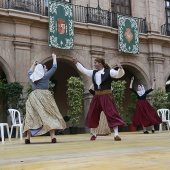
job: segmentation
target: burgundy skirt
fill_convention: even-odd
[[[99,124],[100,117],[100,113],[103,111],[105,114],[108,124],[109,127],[112,128],[116,127],[117,126],[121,126],[125,124],[120,116],[115,104],[113,100],[113,98],[112,94],[104,94],[102,95],[95,95],[92,100],[90,104],[90,107],[87,116],[86,115],[85,125],[90,128],[97,128]]]
[[[157,124],[160,124],[162,121],[160,117],[159,117],[157,113],[154,109],[149,103],[147,100],[139,100],[136,105],[136,107],[133,118],[133,124],[136,126],[143,126],[145,127]]]

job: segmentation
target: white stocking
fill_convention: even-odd
[[[48,131],[50,132],[51,139],[55,138],[55,131],[53,130]]]
[[[91,128],[91,131],[92,135],[97,136],[96,132],[96,128]]]
[[[154,125],[151,126],[152,130],[156,130],[154,129]]]
[[[118,126],[113,128],[114,130],[114,134],[115,138],[117,136],[119,136],[118,131]]]
[[[27,133],[27,135],[26,139],[30,140],[31,134],[29,130],[25,133]]]
[[[146,131],[146,127],[143,126],[143,131],[145,132]]]

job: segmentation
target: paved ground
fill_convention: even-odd
[[[102,136],[98,137],[96,141],[89,141],[90,136],[89,134],[71,135],[58,135],[57,137],[58,143],[54,144],[50,143],[50,137],[46,136],[32,138],[30,145],[25,145],[23,141],[13,139],[12,142],[5,141],[5,145],[0,143],[0,170],[170,170],[170,132],[166,131],[161,132],[163,133],[156,132],[155,134],[144,134],[141,132],[128,132],[120,133],[121,138],[122,136],[122,141],[113,141],[113,134],[109,136]]]

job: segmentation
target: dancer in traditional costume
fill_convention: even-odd
[[[152,88],[146,91],[143,85],[138,85],[137,90],[137,91],[132,88],[133,83],[134,79],[134,77],[131,78],[130,87],[131,91],[133,91],[136,95],[138,99],[138,101],[136,105],[136,108],[134,113],[133,120],[132,120],[134,125],[137,126],[142,126],[144,134],[148,134],[149,133],[146,129],[147,126],[151,126],[152,128],[152,133],[156,132],[155,131],[154,126],[156,124],[160,124],[162,121],[160,117],[159,117],[157,113],[154,109],[149,103],[146,99],[147,94],[154,90],[155,84],[155,77],[153,83]]]
[[[97,136],[106,136],[111,134],[111,131],[108,125],[108,123],[105,115],[103,111],[102,111],[100,115],[99,125],[96,129],[96,132]],[[89,89],[89,92],[94,96],[95,95],[95,91],[93,89],[93,84],[92,84]],[[93,129],[92,130],[93,132]]]
[[[49,90],[48,91],[49,85],[49,80],[52,75],[53,75],[57,68],[56,55],[52,54],[53,61],[53,65],[51,69],[47,72],[46,66],[41,64],[37,64],[37,62],[34,62],[32,66],[28,72],[28,76],[31,81],[33,91],[30,94],[26,102],[26,113],[23,124],[23,132],[27,132],[27,136],[25,140],[25,144],[29,144],[31,135],[34,136],[42,135],[48,132],[50,133],[52,143],[56,143],[57,142],[55,136],[55,130],[59,130],[64,129],[66,128],[66,124],[61,114],[60,113],[53,96]]]
[[[118,71],[113,69],[109,69],[111,68],[106,64],[104,59],[99,57],[94,60],[94,65],[96,69],[97,70],[89,70],[85,68],[79,63],[77,59],[73,58],[73,63],[75,64],[79,71],[80,71],[88,76],[92,77],[92,79],[94,86],[95,94],[90,104],[90,107],[88,113],[86,117],[85,124],[87,127],[92,128],[92,133],[91,140],[95,140],[96,138],[96,128],[98,127],[100,118],[100,113],[103,111],[105,113],[109,127],[114,129],[114,139],[115,141],[119,141],[122,139],[119,137],[118,130],[118,126],[120,126],[124,125],[122,118],[121,118],[114,102],[113,99],[111,87],[111,83],[113,80],[113,78],[120,78],[124,75],[124,71],[120,63],[119,62],[117,66],[119,67]]]

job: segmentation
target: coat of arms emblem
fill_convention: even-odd
[[[65,34],[67,30],[67,26],[64,19],[60,18],[57,20],[57,27],[58,33],[63,34]]]

